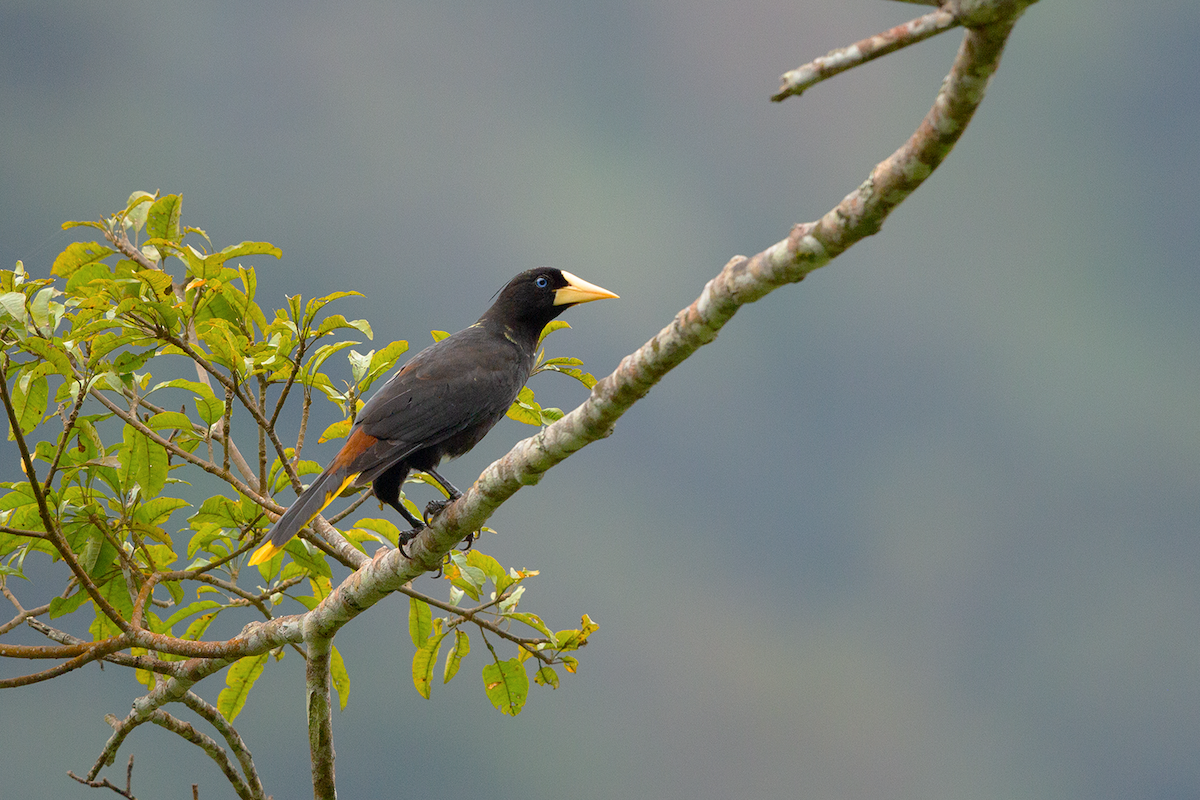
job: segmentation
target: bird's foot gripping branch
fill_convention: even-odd
[[[424,524],[401,489],[405,482],[428,483],[453,498],[459,493],[434,471],[441,460],[469,450],[503,415],[540,427],[563,413],[539,406],[524,380],[533,372],[557,371],[591,387],[596,381],[572,358],[545,358],[544,336],[567,325],[553,318],[572,305],[614,295],[566,272],[536,269],[515,278],[475,326],[439,340],[382,383],[409,348],[405,340],[358,350],[374,334],[369,323],[331,312],[331,304],[355,291],[306,300],[296,296],[274,311],[260,306],[254,261],[282,255],[270,244],[250,241],[217,250],[201,230],[182,225],[180,196],[137,192],[121,211],[98,221],[65,225],[98,230],[97,240],[73,243],[53,261],[52,278],[33,278],[21,266],[0,272],[1,398],[24,478],[4,482],[0,506],[0,586],[14,613],[0,628],[0,657],[53,660],[57,665],[0,680],[0,688],[34,684],[97,660],[131,668],[148,692],[129,715],[113,722],[115,734],[84,779],[93,783],[132,729],[148,720],[197,742],[219,763],[243,797],[263,795],[249,756],[235,758],[165,709],[180,702],[200,714],[236,755],[247,750],[231,726],[253,686],[289,648],[309,657],[310,680],[347,700],[351,674],[330,641],[335,630],[394,590],[408,595],[413,685],[428,698],[437,668],[446,682],[472,661],[495,708],[516,715],[524,705],[530,681],[557,688],[560,668],[576,671],[574,654],[597,628],[585,614],[579,627],[554,631],[537,615],[519,608],[534,570],[507,569],[482,551],[422,553],[424,567],[409,562],[366,596],[357,593],[381,552],[393,552],[408,535],[368,500],[372,491],[419,531]],[[337,418],[317,438],[346,441],[336,455],[306,444],[312,420],[329,415],[321,400],[333,404]],[[406,582],[445,560],[442,598],[415,591]],[[201,679],[223,670],[225,686],[208,701],[192,690]],[[353,487],[359,491],[326,519],[318,514]],[[347,356],[349,380],[337,380],[325,371]],[[3,643],[26,630],[36,631],[43,643]],[[277,535],[260,546],[274,518]],[[431,503],[431,523],[443,506]]]

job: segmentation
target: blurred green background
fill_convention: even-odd
[[[741,311],[723,333],[620,421],[613,436],[581,452],[501,509],[482,547],[509,565],[541,569],[525,603],[565,629],[587,611],[602,627],[559,692],[537,688],[516,720],[492,711],[479,685],[480,653],[427,702],[412,689],[405,603],[382,602],[337,639],[353,680],[349,708],[334,718],[342,797],[717,798],[1171,798],[1200,796],[1200,291],[1195,180],[1200,168],[1200,4],[1043,1],[1019,23],[985,103],[950,160],[875,235],[808,279]],[[604,375],[687,304],[733,253],[754,254],[839,201],[909,134],[929,106],[962,35],[955,31],[832,80],[780,105],[768,102],[781,72],[926,10],[890,2],[608,2],[49,2],[0,3],[0,262],[42,275],[71,237],[58,224],[119,209],[134,189],[183,193],[184,223],[204,227],[219,246],[254,238],[281,246],[284,260],[258,259],[261,304],[355,288],[367,294],[332,310],[373,321],[377,344],[401,338],[423,347],[431,330],[470,324],[512,273],[550,263],[618,292],[622,300],[579,308],[550,346]],[[90,667],[51,684],[0,693],[0,795],[24,798],[96,797],[64,774],[86,772],[108,735],[103,713],[125,714],[139,687],[123,669]],[[270,667],[238,721],[275,798],[310,796],[301,665],[294,656]],[[196,749],[148,725],[129,738],[112,779],[132,751],[138,797],[232,796],[221,775]],[[531,429],[507,421],[444,474],[461,485]],[[570,408],[585,397],[578,384],[551,374],[533,381],[541,402]],[[3,476],[18,477],[13,445],[4,443]],[[308,446],[306,457],[327,460],[337,446]]]

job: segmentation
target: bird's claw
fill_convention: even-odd
[[[428,525],[432,524],[433,519],[437,517],[442,511],[454,501],[454,498],[447,498],[447,499],[431,501],[427,505],[424,510],[423,517],[424,521]]]
[[[412,541],[426,528],[425,524],[406,532],[399,533],[397,546],[402,555],[407,559],[411,560],[411,557],[405,549],[405,545]]]

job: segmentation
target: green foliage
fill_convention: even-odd
[[[46,558],[61,566],[45,616],[49,621],[70,620],[97,641],[119,635],[131,622],[176,641],[203,642],[219,618],[237,623],[316,608],[346,572],[299,537],[268,563],[247,571],[247,554],[271,522],[267,512],[290,503],[304,476],[321,471],[321,463],[300,459],[311,404],[323,398],[337,407],[343,418],[320,433],[320,441],[344,438],[370,387],[393,370],[409,348],[404,340],[360,352],[361,339],[373,339],[371,324],[330,310],[359,292],[341,291],[317,298],[288,297],[280,309],[260,305],[255,261],[282,258],[280,250],[267,242],[243,242],[217,249],[202,230],[183,225],[181,196],[135,192],[119,212],[98,221],[65,223],[104,240],[74,242],[55,258],[48,278],[34,278],[20,264],[0,272],[0,335],[8,438],[29,453],[22,479],[0,483],[0,581],[26,576],[27,558]],[[579,630],[553,632],[537,615],[517,610],[532,571],[507,569],[475,549],[452,555],[444,570],[449,601],[410,596],[410,632],[414,645],[413,680],[419,694],[429,698],[444,639],[451,644],[443,663],[443,683],[455,677],[476,636],[491,654],[483,673],[487,698],[505,714],[519,714],[528,693],[527,661],[535,661],[534,682],[557,688],[556,663],[573,673],[576,661],[566,654],[585,644],[595,627],[585,616]],[[228,666],[216,708],[230,721],[236,718],[269,659],[266,653],[241,658]],[[362,550],[396,546],[401,529],[388,519],[361,516],[344,528],[347,539]],[[563,416],[560,410],[541,407],[526,387],[508,414],[524,422],[544,426]],[[545,358],[543,350],[534,371],[559,371],[591,387],[595,382],[573,358]],[[348,701],[350,677],[335,647],[330,675],[343,709]],[[351,380],[337,382],[325,371],[334,356],[347,358]],[[180,661],[182,655],[137,649],[143,665]],[[135,678],[152,689],[162,677],[140,666]],[[285,445],[279,419],[302,424]],[[497,645],[515,649],[511,658],[497,655]],[[542,336],[568,326],[554,321]]]

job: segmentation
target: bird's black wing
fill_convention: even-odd
[[[360,473],[359,482],[366,482],[379,472],[418,450],[437,445],[479,427],[479,439],[504,415],[527,378],[531,360],[512,342],[481,327],[471,327],[446,338],[414,356],[375,393],[357,416],[356,427],[376,442],[356,455],[349,467],[350,471]]]

